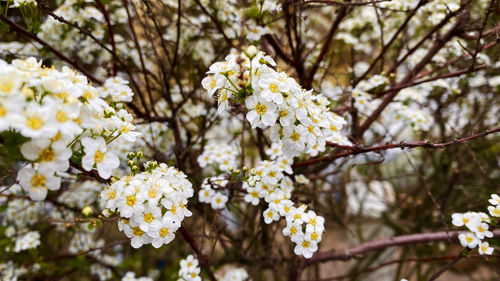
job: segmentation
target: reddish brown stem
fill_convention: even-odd
[[[202,253],[198,247],[195,240],[183,226],[181,226],[180,229],[182,235],[184,239],[190,246],[195,253],[197,257],[200,261],[201,266],[204,268],[211,281],[217,281],[214,274],[211,269],[206,256],[202,254]]]

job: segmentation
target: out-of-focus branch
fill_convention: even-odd
[[[358,78],[353,82],[353,87],[355,87],[359,82],[363,80],[374,67],[380,59],[382,59],[385,54],[389,49],[390,46],[394,43],[396,39],[399,35],[406,27],[407,25],[413,17],[417,12],[419,8],[426,4],[429,0],[420,0],[417,5],[406,18],[404,22],[403,22],[395,33],[391,38],[388,43],[383,46],[381,51],[380,52],[370,65],[368,69]]]
[[[420,72],[445,45],[457,32],[464,24],[468,16],[468,11],[463,9],[470,0],[465,4],[461,6],[457,11],[461,11],[456,21],[450,29],[441,38],[437,38],[434,43],[422,60],[395,86],[398,87],[407,84]],[[358,131],[354,132],[354,137],[362,137],[363,133],[368,130],[371,125],[378,117],[387,106],[393,101],[394,97],[398,94],[399,90],[394,90],[387,95],[380,104],[375,110],[364,122],[360,127]]]
[[[116,47],[114,39],[114,34],[110,19],[105,7],[101,0],[95,0],[95,2],[97,6],[101,11],[103,15],[107,25],[108,35],[112,49],[113,60],[112,65],[113,63],[113,75],[116,75],[117,71],[117,66],[116,64],[117,62]]]
[[[217,281],[214,274],[211,269],[206,256],[202,254],[198,247],[195,240],[183,226],[181,226],[180,229],[182,235],[185,240],[190,246],[200,261],[201,266],[204,268],[209,277],[211,281]]]
[[[391,0],[380,0],[361,2],[344,2],[329,0],[310,0],[308,1],[300,2],[299,5],[314,4],[334,5],[341,6],[360,6],[369,5],[393,1]]]
[[[339,147],[347,150],[347,151],[323,157],[321,157],[298,163],[292,165],[293,168],[310,165],[322,162],[335,160],[335,159],[347,157],[353,155],[361,154],[371,152],[378,152],[390,149],[400,148],[401,149],[409,149],[413,148],[420,147],[431,149],[439,149],[458,144],[462,144],[475,139],[479,138],[495,133],[500,132],[500,128],[496,128],[480,133],[471,135],[463,138],[441,143],[432,143],[428,141],[403,142],[397,143],[390,143],[382,145],[373,146],[369,147],[365,147],[353,146],[355,147],[342,146],[335,144],[331,143],[327,143],[328,146]]]
[[[273,48],[276,53],[277,56],[285,61],[286,63],[291,65],[293,63],[292,59],[288,56],[281,46],[271,34],[265,34],[263,37]]]
[[[410,262],[416,262],[420,263],[425,262],[441,261],[448,260],[454,260],[459,256],[453,255],[449,256],[434,256],[430,257],[416,258],[396,259],[381,263],[377,265],[360,270],[352,273],[325,278],[320,279],[316,279],[304,280],[305,281],[327,281],[340,280],[345,279],[351,277],[359,277],[361,274],[366,273],[373,272],[379,269],[392,265]],[[474,254],[467,257],[469,258],[478,259],[482,259],[486,256],[478,254]],[[488,255],[488,257],[494,257],[498,258],[500,255],[496,254]]]
[[[307,89],[311,88],[313,80],[314,80],[314,76],[318,69],[320,64],[323,60],[328,52],[330,48],[331,41],[333,40],[334,35],[343,19],[347,14],[348,6],[342,6],[339,10],[335,19],[330,28],[326,37],[326,40],[323,45],[321,51],[310,70],[308,75],[303,86],[303,87]]]
[[[71,59],[62,53],[40,38],[35,34],[27,30],[11,20],[5,16],[0,14],[0,20],[4,22],[9,25],[12,29],[21,34],[36,41],[48,49],[58,57],[69,64],[76,68],[91,80],[99,84],[103,82],[91,74],[83,68],[75,61]]]
[[[305,261],[305,266],[309,266],[315,263],[336,260],[346,261],[355,258],[361,258],[365,254],[369,252],[385,249],[389,247],[399,246],[418,243],[423,243],[443,241],[450,239],[454,241],[458,240],[458,235],[465,231],[455,231],[447,232],[428,233],[423,233],[406,235],[366,242],[351,248],[338,251],[333,250],[325,252],[319,252],[313,255],[310,259]],[[493,237],[500,237],[500,229],[498,229],[493,231]]]

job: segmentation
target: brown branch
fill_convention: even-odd
[[[453,255],[451,256],[438,256],[418,258],[396,259],[381,263],[377,265],[370,267],[366,268],[356,272],[343,275],[339,275],[327,278],[318,279],[304,280],[305,281],[329,281],[343,279],[351,277],[359,277],[363,273],[373,272],[377,270],[391,265],[403,263],[408,262],[419,262],[417,263],[426,262],[439,261],[448,260],[452,260],[457,258],[457,256]],[[475,254],[470,256],[467,258],[481,259],[485,257],[485,255]],[[488,257],[496,257],[494,258],[500,257],[500,255],[494,254],[492,255],[488,255]]]
[[[378,61],[383,58],[384,54],[388,51],[390,46],[394,43],[396,39],[399,35],[402,32],[413,17],[421,6],[422,6],[428,2],[428,0],[420,0],[417,5],[406,18],[402,25],[400,26],[396,32],[391,38],[387,44],[383,46],[381,51],[373,61],[370,65],[368,69],[358,78],[354,81],[353,86],[353,88],[361,81],[366,77],[368,73],[372,70]]]
[[[462,253],[459,255],[449,263],[438,271],[433,274],[429,280],[430,281],[434,281],[446,271],[452,267],[464,257],[463,253],[465,252],[463,250]]]
[[[445,35],[435,41],[433,45],[423,59],[396,85],[396,88],[406,84],[410,82],[432,59],[445,45],[457,32],[463,25],[468,17],[467,10],[463,10],[465,6],[464,4],[458,11],[461,10],[460,14],[456,21],[451,28],[447,31]],[[399,90],[394,90],[385,97],[381,103],[369,117],[363,123],[360,127],[359,131],[355,132],[354,136],[361,137],[364,133],[378,117],[382,112],[392,101],[397,94],[398,94]],[[469,0],[467,3],[471,2]]]
[[[271,34],[265,34],[263,37],[273,48],[276,53],[276,55],[282,59],[288,64],[293,64],[293,63],[292,59],[288,56],[281,46]]]
[[[314,80],[314,76],[318,69],[320,64],[328,52],[330,48],[331,41],[333,40],[334,35],[343,19],[347,14],[348,6],[342,6],[339,10],[335,19],[331,26],[327,35],[326,40],[316,60],[313,65],[305,82],[303,86],[306,90],[307,89],[311,88],[313,80]]]
[[[390,92],[398,90],[398,91],[407,88],[415,86],[421,84],[431,82],[436,80],[449,78],[456,77],[475,72],[487,68],[487,65],[480,65],[473,68],[468,67],[468,68],[461,70],[453,72],[445,73],[432,77],[425,79],[410,82],[404,85],[396,86],[390,89],[376,94],[376,97],[380,97]]]
[[[203,5],[199,0],[194,0],[195,2],[200,8],[211,20],[215,25],[215,26],[220,33],[223,37],[229,46],[233,46],[231,39],[226,35],[222,26],[217,17],[210,13]]]
[[[139,43],[138,38],[134,26],[132,22],[132,18],[130,12],[128,8],[128,0],[123,0],[122,2],[124,6],[127,15],[128,21],[127,21],[131,32],[134,44],[137,50],[142,71],[144,78],[145,85],[149,100],[152,111],[155,115],[158,115],[154,106],[152,97],[151,88],[149,84],[149,80],[147,76],[147,72],[142,52],[142,48]],[[140,95],[141,101],[144,107],[148,112],[148,107],[142,95]]]
[[[310,1],[305,1],[297,4],[303,5],[310,4],[321,4],[328,5],[347,6],[360,6],[369,5],[393,1],[391,0],[378,0],[363,2],[342,2],[330,0],[308,0]]]
[[[116,76],[117,71],[117,67],[116,63],[117,63],[116,47],[114,38],[114,34],[110,19],[105,7],[101,0],[95,0],[96,4],[101,11],[103,15],[107,25],[108,35],[112,49],[113,61],[112,63],[113,67],[113,75]]]
[[[351,248],[346,249],[339,251],[331,250],[333,251],[320,252],[316,253],[308,260],[306,260],[305,266],[309,266],[315,263],[319,263],[334,260],[347,261],[354,258],[362,258],[365,253],[385,249],[389,247],[400,246],[411,244],[444,241],[450,239],[454,241],[458,240],[458,235],[465,231],[453,231],[449,232],[443,231],[444,232],[427,233],[423,233],[404,235],[383,239],[366,242]],[[500,237],[500,229],[492,231],[495,238]]]
[[[203,254],[198,247],[195,240],[183,226],[181,226],[180,229],[182,235],[185,240],[190,246],[195,253],[197,257],[200,261],[201,266],[204,268],[209,277],[211,281],[217,281],[213,272],[212,271],[208,262],[208,258],[204,255]]]
[[[71,65],[77,69],[95,83],[102,84],[102,82],[83,68],[75,61],[71,59],[57,50],[49,44],[40,38],[35,34],[25,29],[5,16],[0,14],[0,20],[6,23],[13,29],[17,32],[25,36],[34,40],[42,45],[48,49],[58,57],[64,61]]]
[[[329,156],[315,158],[310,160],[298,163],[292,165],[293,168],[314,164],[327,161],[331,161],[340,158],[348,157],[352,155],[362,154],[369,152],[379,152],[385,150],[398,148],[405,149],[409,149],[413,148],[420,147],[431,149],[440,149],[449,146],[457,144],[462,144],[472,140],[486,136],[495,133],[500,132],[500,127],[480,133],[471,135],[463,138],[441,143],[431,143],[428,141],[402,142],[398,143],[388,143],[383,145],[379,145],[368,147],[359,147],[355,146],[353,147],[341,146],[331,143],[327,143],[328,146],[334,146],[349,150],[335,154],[327,155]]]

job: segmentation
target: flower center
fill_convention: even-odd
[[[10,93],[12,90],[14,86],[14,84],[11,80],[7,79],[2,79],[1,83],[0,84],[0,91],[4,92],[5,93]]]
[[[7,111],[4,107],[0,105],[0,117],[4,117],[7,113]]]
[[[127,196],[126,200],[126,204],[129,206],[134,206],[136,203],[136,199],[135,195],[129,195],[131,196]]]
[[[267,107],[265,105],[261,104],[257,104],[257,106],[255,108],[256,112],[260,115],[262,115],[266,113],[267,109]]]
[[[311,239],[315,241],[317,240],[318,236],[318,234],[314,232],[311,234]]]
[[[48,162],[53,161],[55,155],[54,151],[51,147],[45,148],[47,149],[42,150],[39,156],[40,156],[40,160],[43,162]]]
[[[144,230],[143,232],[139,227],[134,227],[133,230],[133,235],[136,236],[142,236],[144,234]]]
[[[43,127],[43,122],[40,118],[36,117],[29,117],[26,122],[26,125],[30,128],[34,130],[38,130]]]
[[[156,196],[156,192],[153,190],[149,190],[148,192],[148,196],[150,199],[154,199]]]
[[[56,116],[56,120],[61,123],[67,122],[68,118],[65,112],[61,111],[57,111]]]
[[[296,132],[293,132],[290,137],[291,140],[295,142],[296,140],[297,142],[300,138],[300,135]]]
[[[269,86],[269,90],[270,88],[271,92],[275,93],[279,92],[278,86],[274,83],[271,83]]]
[[[94,162],[97,163],[101,163],[103,160],[104,155],[101,151],[97,150],[96,151],[94,155]]]
[[[32,177],[31,182],[30,182],[33,187],[40,187],[45,185],[46,181],[46,180],[45,176],[37,173]]]
[[[148,223],[152,222],[154,218],[154,216],[150,213],[145,213],[144,216],[144,221]]]
[[[120,130],[122,133],[126,134],[130,131],[130,127],[125,125],[121,125]]]
[[[162,227],[159,232],[159,234],[161,237],[165,237],[169,232],[169,230],[167,229],[168,228]]]
[[[311,244],[307,241],[303,241],[302,244],[303,248],[308,248],[310,245]]]

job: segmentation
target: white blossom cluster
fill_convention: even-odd
[[[236,165],[236,158],[238,150],[235,146],[219,142],[212,140],[206,145],[202,154],[198,156],[197,160],[201,168],[203,168],[209,165],[216,164],[218,169],[222,171],[226,171],[230,168],[234,168]]]
[[[433,120],[431,114],[419,108],[417,99],[423,100],[422,96],[426,96],[430,91],[426,91],[420,88],[415,89],[411,88],[407,88],[402,90],[381,114],[382,118],[382,124],[392,124],[395,122],[400,122],[411,127],[416,130],[426,131],[430,129]],[[385,90],[388,83],[388,79],[381,75],[374,75],[369,79],[360,82],[352,92],[352,96],[356,108],[365,115],[368,116],[376,110],[383,100],[375,99],[373,94],[368,93],[376,89],[379,91]]]
[[[245,116],[253,128],[271,128],[270,138],[274,142],[283,144],[283,149],[286,156],[293,157],[302,153],[317,154],[317,151],[323,151],[327,141],[344,145],[352,145],[343,134],[339,131],[346,122],[343,118],[330,111],[328,107],[331,102],[321,94],[314,95],[312,91],[306,91],[292,78],[283,72],[277,72],[271,67],[276,65],[272,58],[257,50],[254,46],[250,46],[243,54],[231,54],[227,56],[224,62],[217,62],[210,66],[207,77],[203,78],[202,85],[211,97],[215,95],[219,103],[218,112],[222,112],[228,107],[230,102],[244,103],[247,112]]]
[[[221,209],[225,208],[225,205],[228,200],[227,195],[223,191],[217,189],[222,189],[229,183],[225,175],[220,175],[222,176],[217,176],[213,177],[205,178],[198,193],[200,202],[210,204],[213,210]]]
[[[62,193],[58,198],[58,201],[64,203],[69,206],[81,209],[92,204],[97,201],[98,195],[103,189],[103,185],[96,181],[87,180],[87,181],[75,183],[72,183],[69,188]]]
[[[10,261],[6,263],[0,263],[0,280],[2,280],[17,281],[19,277],[27,272],[26,268],[17,267],[12,261]]]
[[[40,243],[40,235],[38,231],[31,231],[21,236],[16,238],[16,244],[15,242],[14,252],[18,253],[19,252],[24,250],[36,248]]]
[[[489,215],[483,212],[479,212],[455,213],[452,216],[452,224],[459,227],[465,226],[468,230],[468,232],[459,234],[458,238],[462,246],[472,249],[478,247],[478,250],[481,255],[491,255],[494,250],[485,239],[494,237],[490,229],[491,223],[500,217],[500,197],[496,194],[492,194],[489,200],[490,205],[488,208]]]
[[[123,177],[101,193],[101,197],[106,201],[105,207],[112,212],[117,212],[121,218],[118,225],[120,230],[124,232],[130,240],[133,247],[138,248],[145,244],[151,244],[156,248],[169,243],[175,238],[175,232],[181,225],[182,220],[192,214],[186,207],[189,198],[193,196],[194,191],[190,182],[186,179],[186,175],[178,170],[163,163],[158,165],[153,162],[149,162],[145,164],[147,171]]]
[[[111,279],[112,275],[112,271],[108,268],[107,268],[97,263],[90,266],[90,272],[92,275],[96,275],[98,276],[100,281],[103,281]]]
[[[293,188],[293,182],[287,174],[292,174],[291,161],[284,156],[272,161],[261,161],[257,167],[251,170],[249,178],[243,182],[243,188],[247,193],[244,197],[245,201],[255,205],[259,204],[261,198],[268,204],[268,208],[263,212],[264,223],[269,224],[284,217],[286,221],[286,226],[282,232],[284,236],[288,236],[296,245],[294,249],[295,254],[302,255],[306,258],[310,258],[314,252],[318,250],[318,244],[321,240],[324,229],[324,218],[318,215],[313,211],[306,212],[307,205],[296,207],[290,199]],[[306,184],[310,181],[302,175],[296,175],[295,180],[300,184]]]
[[[121,281],[153,281],[153,278],[149,277],[136,277],[134,272],[127,272],[123,278],[122,277]]]
[[[40,202],[31,202],[27,200],[19,199],[12,199],[8,200],[8,197],[0,197],[0,201],[3,205],[7,205],[6,210],[2,214],[2,224],[5,225],[7,224],[16,226],[19,232],[21,230],[27,229],[27,227],[36,223],[44,212],[44,205]],[[22,189],[19,185],[15,184],[9,187],[4,186],[1,188],[9,188],[2,195],[8,196],[11,195],[17,196],[22,194]]]
[[[216,276],[219,281],[242,281],[247,280],[249,276],[248,275],[247,271],[243,268],[236,268],[232,267],[227,269],[226,269],[225,273],[222,275],[220,271],[216,273]]]
[[[23,135],[28,140],[20,146],[21,155],[30,162],[19,170],[17,179],[32,200],[42,200],[46,197],[48,190],[58,190],[62,181],[58,174],[66,171],[69,167],[71,157],[74,151],[84,152],[81,162],[81,167],[87,171],[96,169],[100,176],[106,179],[110,177],[112,170],[119,166],[118,157],[107,149],[107,143],[119,137],[133,142],[138,134],[133,131],[132,116],[123,109],[117,111],[119,104],[115,104],[113,108],[101,97],[120,93],[111,93],[112,87],[103,95],[103,88],[97,88],[88,83],[86,77],[66,67],[59,71],[55,69],[42,67],[41,62],[32,57],[25,60],[14,60],[11,65],[0,59],[0,132]]]
[[[198,266],[199,263],[197,259],[192,255],[188,255],[186,258],[181,260],[180,263],[180,269],[178,273],[179,277],[178,281],[200,281],[202,280],[199,274],[201,270]]]

